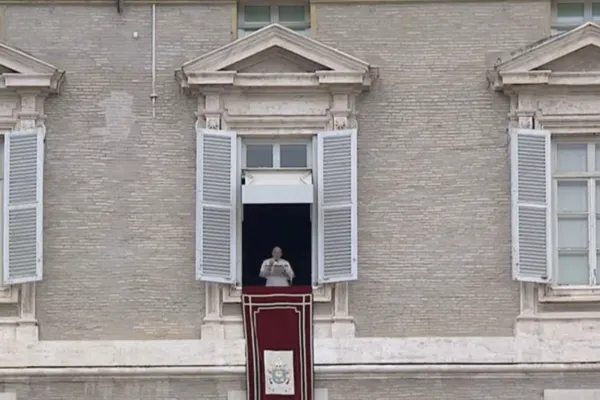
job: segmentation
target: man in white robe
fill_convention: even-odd
[[[292,281],[294,278],[294,273],[289,262],[286,260],[281,258],[282,254],[281,248],[275,247],[272,251],[272,257],[263,261],[259,276],[266,279],[266,286],[277,287],[285,287],[290,286]]]

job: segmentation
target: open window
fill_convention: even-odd
[[[264,285],[265,281],[258,276],[261,263],[270,256],[272,248],[276,246],[283,248],[283,258],[289,261],[295,273],[294,285],[315,285],[352,280],[357,279],[357,265],[356,130],[324,132],[310,138],[259,138],[239,137],[236,145],[236,134],[231,132],[203,130],[198,133],[198,228],[197,241],[198,279],[207,281],[240,285]]]

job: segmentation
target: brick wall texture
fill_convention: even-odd
[[[316,39],[379,66],[382,74],[371,92],[361,97],[359,108],[359,227],[360,279],[350,285],[350,312],[356,319],[358,336],[510,336],[518,307],[518,286],[510,278],[509,186],[507,124],[508,98],[488,90],[485,72],[489,54],[518,48],[549,34],[550,2],[534,1],[316,5]],[[204,288],[194,278],[195,100],[182,94],[173,75],[183,62],[232,41],[232,5],[157,5],[157,90],[156,119],[151,118],[151,9],[149,5],[128,5],[120,16],[112,5],[37,5],[6,5],[5,41],[67,71],[63,94],[47,99],[47,160],[45,176],[45,280],[37,288],[37,310],[42,340],[197,339],[204,310]],[[380,392],[379,399],[405,398],[401,389],[412,385],[418,393],[420,385],[410,381],[396,384],[399,392]],[[520,385],[498,390],[501,399],[536,398],[517,395]],[[88,385],[73,383],[80,398],[102,398],[87,392]],[[446,383],[439,381],[432,389],[439,392],[426,398],[446,398]],[[333,400],[361,390],[357,387],[332,390]],[[42,392],[45,399],[63,398],[58,386]],[[463,387],[461,399],[477,398],[473,388]],[[531,390],[534,384],[522,382],[523,391]]]

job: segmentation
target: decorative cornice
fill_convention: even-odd
[[[518,88],[529,86],[554,86],[587,87],[600,85],[600,70],[584,72],[578,71],[555,71],[548,69],[537,69],[558,59],[566,56],[588,46],[600,47],[600,26],[592,22],[588,22],[570,31],[548,38],[543,39],[515,52],[506,60],[499,60],[492,70],[488,71],[488,81],[494,90],[514,91]]]
[[[565,56],[589,45],[600,47],[600,26],[592,22],[587,22],[576,28],[558,35],[543,39],[512,54],[509,59],[500,62],[494,67],[501,75],[506,72],[529,71],[549,63],[557,59]]]
[[[59,91],[64,78],[65,73],[56,67],[37,58],[19,49],[0,43],[0,65],[10,70],[12,72],[0,73],[0,89],[36,89],[44,92],[55,93]]]
[[[319,42],[299,34],[278,24],[273,24],[235,41],[185,63],[174,74],[183,89],[206,87],[214,88],[225,87],[256,88],[296,88],[341,87],[363,89],[368,88],[379,73],[378,68],[370,65],[366,62]],[[317,70],[313,72],[294,73],[290,72],[272,73],[248,73],[224,69],[243,62],[264,53],[271,53],[276,48],[288,52],[301,59],[304,64],[309,63],[316,65]]]
[[[514,364],[498,364],[470,365],[466,364],[406,365],[373,365],[365,364],[343,365],[315,365],[315,373],[320,381],[325,380],[355,379],[362,380],[385,379],[472,379],[475,373],[478,378],[497,379],[531,379],[531,374],[545,374],[552,373],[569,374],[596,373],[600,371],[600,363],[550,364]],[[205,366],[188,367],[168,366],[146,367],[111,367],[23,368],[0,369],[0,377],[3,382],[20,382],[24,378],[34,378],[38,381],[54,381],[58,378],[68,378],[70,382],[85,381],[91,379],[100,380],[163,379],[168,378],[219,379],[245,378],[246,369],[242,364],[234,366]]]
[[[182,65],[182,70],[186,73],[202,71],[217,71],[274,47],[278,47],[323,66],[327,69],[342,72],[367,72],[369,68],[368,63],[345,53],[295,32],[278,24],[272,24],[253,33],[187,62]]]

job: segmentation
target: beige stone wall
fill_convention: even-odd
[[[7,7],[7,42],[68,71],[63,94],[46,101],[48,130],[45,181],[45,280],[36,289],[41,339],[191,339],[199,337],[204,305],[204,286],[194,278],[195,235],[195,135],[193,128],[196,102],[180,93],[173,72],[187,59],[231,41],[231,6],[160,6],[157,24],[157,99],[156,119],[152,120],[151,101],[151,5],[127,7],[121,17],[111,5],[39,5]],[[137,31],[140,39],[132,38]]]
[[[507,127],[508,99],[486,88],[486,61],[493,53],[511,51],[549,34],[550,20],[550,3],[541,1],[500,3],[495,2],[427,3],[367,5],[317,5],[317,39],[380,66],[381,75],[371,93],[359,104],[359,235],[360,279],[350,287],[350,313],[356,317],[358,336],[493,336],[510,335],[518,309],[518,286],[510,277],[509,168]]]
[[[467,2],[426,4],[316,5],[317,39],[381,67],[381,78],[360,103],[359,168],[360,280],[351,285],[350,311],[356,318],[358,336],[510,335],[518,307],[518,286],[510,279],[509,182],[506,127],[508,99],[487,89],[486,60],[491,53],[512,50],[540,38],[549,32],[549,1],[524,2]],[[45,278],[36,291],[41,340],[126,339],[193,339],[199,336],[204,300],[203,286],[194,280],[194,228],[195,142],[193,129],[195,101],[180,93],[172,73],[184,61],[230,42],[232,5],[158,5],[157,44],[157,107],[154,121],[151,108],[151,6],[127,6],[121,17],[112,6],[57,5],[6,6],[6,41],[68,71],[63,94],[46,101],[48,135],[45,192]]]
[[[328,400],[359,400],[366,399],[389,400],[411,400],[421,398],[430,399],[485,400],[542,400],[544,390],[556,388],[581,389],[593,388],[596,376],[593,374],[537,375],[531,377],[519,376],[508,376],[498,379],[470,379],[466,376],[458,378],[447,377],[440,379],[425,379],[408,376],[381,380],[363,380],[317,381],[317,387],[327,389]],[[243,390],[242,381],[238,379],[216,380],[218,379],[187,378],[131,380],[97,380],[90,378],[84,380],[66,378],[53,382],[37,379],[28,382],[4,384],[5,390],[17,392],[17,399],[38,400],[74,400],[78,399],[101,400],[108,399],[131,400],[143,399],[152,400],[198,400],[226,400],[228,390]]]

